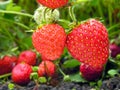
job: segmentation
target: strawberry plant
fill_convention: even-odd
[[[120,1],[118,0],[30,0],[2,0],[0,3],[0,52],[0,89],[12,90],[16,89],[42,90],[100,90],[119,90],[120,80],[120,42],[120,36],[119,31],[120,27]]]

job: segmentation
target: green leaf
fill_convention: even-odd
[[[71,81],[76,82],[83,82],[81,83],[88,82],[79,74],[81,73],[78,73],[70,75],[70,77]]]
[[[5,10],[8,4],[9,4],[13,1],[11,0],[6,0],[8,1],[0,2],[0,9]]]
[[[80,63],[80,62],[74,59],[70,59],[72,60],[68,60],[64,62],[63,66],[66,68],[73,68],[81,64]]]
[[[97,81],[98,88],[99,86],[100,88],[102,84],[102,80],[101,80]]]
[[[26,44],[27,47],[32,47],[32,38],[30,37],[24,37],[22,40],[23,43]]]
[[[9,90],[14,90],[15,85],[13,83],[9,83],[8,86]]]
[[[6,10],[11,11],[19,11],[17,12],[21,11],[21,7],[13,4],[12,2],[11,4],[9,4],[6,9]]]
[[[38,73],[37,72],[33,72],[32,74],[31,72],[30,79],[36,80],[37,78],[38,80]]]
[[[38,81],[41,83],[46,83],[47,81],[48,80],[44,77],[39,77]]]
[[[108,71],[108,74],[112,77],[113,77],[118,74],[118,71],[116,69],[112,69]]]
[[[38,70],[38,66],[33,66],[35,67],[32,67],[33,72],[37,72]]]
[[[117,60],[120,60],[120,55],[119,53],[116,57]]]

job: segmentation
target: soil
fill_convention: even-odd
[[[31,81],[28,85],[24,86],[15,85],[15,86],[14,90],[97,90],[95,88],[90,86],[89,84],[85,83],[84,84],[71,82],[64,82],[62,81],[55,86],[51,85],[44,84],[36,85],[35,82]],[[111,78],[107,80],[104,80],[100,89],[101,90],[120,90],[120,77],[113,77],[115,78]],[[4,83],[6,84],[0,85],[0,90],[9,90],[8,87],[8,82]]]

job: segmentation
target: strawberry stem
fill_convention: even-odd
[[[19,12],[11,11],[0,10],[0,14],[1,13],[14,14],[24,16],[28,17],[33,18],[33,15],[27,13],[23,13]]]
[[[71,18],[74,22],[77,22],[74,12],[74,6],[70,6],[69,9],[69,14]]]
[[[21,23],[16,22],[12,20],[3,18],[0,18],[0,20],[6,21],[6,22],[15,24],[25,29],[29,30],[29,27]]]
[[[11,76],[11,73],[6,73],[8,74],[0,75],[0,79],[3,78],[10,76]]]
[[[58,64],[57,63],[58,69],[63,76],[65,77],[66,75],[62,70]]]
[[[48,23],[44,21],[46,21],[46,13],[49,8],[46,7],[43,12],[43,19],[44,23]]]

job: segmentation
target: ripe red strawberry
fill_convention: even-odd
[[[41,59],[44,61],[49,61],[49,59],[48,59],[43,56],[41,56]]]
[[[38,72],[39,76],[45,76],[43,75],[47,76],[51,76],[50,77],[54,76],[56,69],[56,68],[55,64],[50,61],[42,61],[40,65],[39,66]]]
[[[16,64],[18,59],[19,58],[15,56],[11,56],[12,59],[11,60]]]
[[[68,2],[68,0],[37,0],[37,2],[45,6],[53,9],[62,7],[63,6],[67,4]]]
[[[105,64],[107,61],[107,59],[109,55],[109,45],[108,34],[106,29],[104,25],[100,22],[94,19],[91,19],[87,21],[82,23],[73,29],[72,32],[69,33],[67,38],[66,45],[69,51],[73,57],[83,63],[85,63],[91,65],[91,66],[94,65],[94,66],[101,65]]]
[[[6,56],[8,55],[4,56],[1,60],[0,58],[0,75],[7,74],[5,73],[10,73],[15,65],[16,63],[16,59],[18,59],[14,56]]]
[[[24,62],[30,65],[35,65],[36,63],[36,53],[30,50],[26,50],[26,51],[21,52],[18,58],[18,63]]]
[[[103,68],[102,66],[94,67],[91,66],[87,64],[82,63],[80,67],[80,71],[82,75],[85,79],[90,81],[98,79],[102,74]]]
[[[21,85],[25,85],[29,83],[30,81],[30,75],[32,72],[32,68],[29,64],[23,63],[19,63],[21,64],[17,64],[12,71],[12,80],[17,84]]]
[[[32,36],[32,41],[33,45],[36,49],[41,55],[42,56],[46,59],[49,60],[55,60],[59,58],[63,52],[65,44],[66,38],[66,34],[64,30],[65,29],[60,26],[61,25],[55,24],[48,24],[44,26],[35,31]]]

